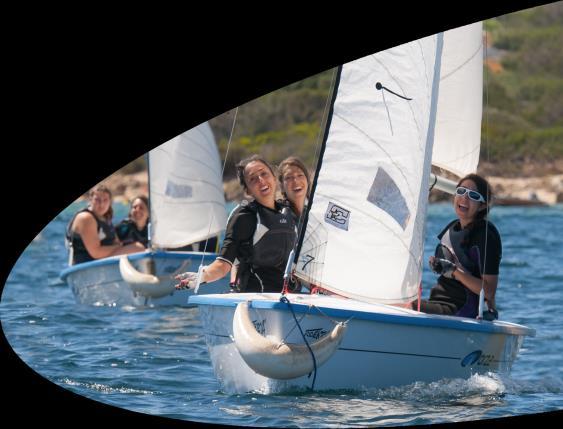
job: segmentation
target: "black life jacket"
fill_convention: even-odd
[[[467,246],[468,236],[471,230],[461,228],[458,221],[453,221],[438,235],[440,242],[436,250],[435,256],[441,258],[447,259],[454,263],[456,258],[465,270],[473,275],[480,277],[479,262],[478,248],[470,249]],[[448,251],[455,256],[454,260]]]
[[[79,213],[86,212],[90,213],[96,221],[97,225],[97,230],[101,245],[110,245],[114,243],[115,239],[115,233],[114,226],[110,223],[99,220],[91,210],[87,208],[85,208],[76,213],[72,218],[67,225],[65,236],[68,248],[69,248],[69,265],[77,264],[94,260],[94,259],[88,252],[80,235],[72,230],[72,225],[76,217]]]
[[[296,224],[296,218],[288,205],[281,201],[276,201],[276,211],[270,210],[254,201],[245,205],[242,209],[254,213],[256,217],[256,227],[251,238],[240,245],[240,254],[236,257],[239,261],[236,283],[239,291],[244,292],[247,287],[250,276],[255,276],[264,291],[280,291],[283,283],[283,274],[290,253],[294,245],[297,235]],[[263,281],[258,272],[262,269],[272,269],[279,272],[279,284],[273,285],[264,285]]]
[[[128,244],[132,243],[136,241],[142,243],[146,248],[148,244],[148,221],[144,228],[139,231],[134,221],[129,218],[128,217],[115,226],[115,230],[118,237],[123,244]]]
[[[454,263],[456,258],[465,271],[478,278],[482,278],[482,273],[480,249],[477,245],[472,245],[473,242],[472,235],[476,229],[487,228],[487,224],[485,220],[477,220],[473,226],[469,228],[462,228],[458,220],[454,220],[448,224],[438,236],[440,242],[436,248],[435,257],[440,258],[447,259]],[[476,317],[478,313],[479,296],[468,289],[460,282],[454,279],[447,279],[441,275],[438,281],[440,285],[453,292],[458,291],[465,294],[465,302],[454,315],[464,317]],[[495,227],[489,222],[489,227],[488,231],[498,236],[500,241],[500,235]]]

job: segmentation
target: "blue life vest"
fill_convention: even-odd
[[[455,262],[456,259],[466,272],[477,278],[482,278],[481,255],[480,249],[474,242],[472,235],[475,229],[486,228],[487,224],[485,220],[477,220],[471,228],[462,229],[458,220],[453,220],[438,236],[440,243],[436,248],[435,257],[442,258]],[[465,293],[465,302],[454,315],[458,316],[474,318],[478,315],[479,296],[468,289],[460,282],[454,279],[448,279],[442,276],[438,279],[438,283],[456,289]],[[500,235],[492,223],[488,222],[489,231],[500,239]]]

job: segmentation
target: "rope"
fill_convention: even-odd
[[[490,163],[490,151],[488,134],[489,128],[488,121],[489,117],[488,106],[489,105],[488,98],[488,67],[484,67],[485,69],[484,75],[485,77],[485,144],[487,155],[487,162]],[[481,288],[484,294],[484,287],[485,281],[484,277],[485,273],[487,257],[488,237],[488,227],[489,225],[488,212],[490,209],[490,189],[487,189],[487,212],[485,216],[485,242],[484,257],[483,270],[481,273]],[[487,47],[488,41],[487,31],[485,31],[484,48],[484,56],[486,61],[488,55]]]
[[[223,165],[221,171],[221,176],[223,176],[228,156],[235,127],[237,115],[238,115],[238,106],[235,110],[231,132],[229,138],[224,160]],[[209,236],[213,220],[213,213],[210,218],[207,237],[203,250],[201,259],[200,266],[202,266],[204,261],[205,251],[207,249],[207,245],[210,237]],[[219,244],[217,241],[217,246]]]
[[[333,94],[337,68],[334,68],[331,76],[330,89],[327,96],[317,135],[314,152],[316,161],[315,170],[316,172],[320,158],[320,154],[322,143],[323,132],[326,127],[326,123],[328,119],[328,113],[331,99]],[[306,213],[302,213],[299,219],[297,229],[297,239],[296,239],[292,249],[295,255],[293,259],[299,256],[297,252],[302,234],[303,230],[306,226],[305,222],[305,218],[308,217],[308,212],[306,209]],[[285,282],[284,284],[285,292],[282,292],[283,295],[289,291],[285,287]],[[309,183],[309,192],[311,192],[311,183]],[[311,203],[308,199],[306,202],[307,205]]]
[[[341,323],[333,319],[322,311],[320,308],[314,305],[311,305],[311,307],[316,309],[321,315],[328,319],[333,323],[336,324],[334,325]],[[355,317],[352,316],[349,318],[344,322],[342,323],[345,325]]]
[[[311,390],[314,390],[315,381],[316,381],[317,368],[316,359],[314,354],[305,336],[299,323],[289,300],[284,296],[282,296],[279,301],[287,304],[292,314],[296,324],[309,351],[311,355],[313,360],[314,368],[313,374],[314,374],[312,383]],[[310,373],[309,376],[310,378]]]
[[[434,175],[434,181],[431,185],[428,192],[431,192],[437,183],[438,179],[438,176],[436,175]]]

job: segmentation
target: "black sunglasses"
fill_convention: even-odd
[[[472,200],[478,202],[482,202],[482,203],[486,202],[486,201],[482,195],[479,192],[460,186],[456,188],[456,195],[461,196],[465,195],[467,193],[468,197]]]

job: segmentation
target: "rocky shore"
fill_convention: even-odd
[[[487,177],[493,188],[497,205],[528,205],[543,204],[548,205],[563,203],[563,174],[552,174],[538,177],[514,178],[508,178],[493,176]],[[134,173],[136,174],[125,175],[117,173],[111,176],[103,182],[113,191],[115,201],[119,201],[127,204],[131,199],[140,194],[147,195],[148,191],[147,176],[146,172]],[[243,193],[237,180],[233,179],[224,183],[225,196],[228,201],[240,201],[243,197]],[[432,191],[430,201],[435,202],[448,200],[449,196],[439,191]]]

